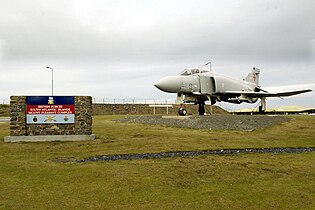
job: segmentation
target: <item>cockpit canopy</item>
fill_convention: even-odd
[[[209,72],[210,71],[199,69],[186,69],[182,71],[179,75],[184,76],[190,75],[194,74],[203,73]]]

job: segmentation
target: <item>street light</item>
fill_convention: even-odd
[[[52,71],[52,97],[53,95],[53,68],[49,67],[45,67],[48,69],[51,69]]]
[[[210,72],[212,72],[212,68],[211,61],[208,62],[204,65],[209,65],[210,67]],[[210,113],[212,116],[213,113],[212,102],[210,105]]]
[[[210,65],[210,72],[212,72],[212,69],[211,62],[208,62],[204,65]]]

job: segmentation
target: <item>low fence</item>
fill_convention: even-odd
[[[119,98],[92,98],[92,102],[95,104],[173,104],[175,103],[175,99],[148,99],[130,98],[123,99]],[[0,104],[10,104],[10,99],[1,99],[0,97]]]
[[[180,105],[176,104],[174,99],[138,99],[134,98],[122,99],[98,98],[92,98],[93,106],[93,115],[110,115],[119,114],[123,115],[128,114],[126,115],[139,114],[167,114],[176,115],[179,109]],[[4,105],[0,104],[0,116],[9,116],[10,112],[10,101],[3,100]],[[220,106],[217,103],[213,108],[213,113],[215,114],[226,113],[232,111]],[[198,105],[185,104],[188,114],[198,114]],[[170,106],[167,110],[165,107],[159,107],[153,108],[148,105],[172,105],[172,109]],[[206,112],[210,114],[210,106],[206,104]]]
[[[99,98],[93,98],[93,103],[96,104],[175,104],[175,100],[173,99],[145,99],[129,98],[123,99]]]
[[[10,99],[0,99],[0,104],[10,104]]]

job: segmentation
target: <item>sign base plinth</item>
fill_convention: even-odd
[[[48,135],[30,136],[8,136],[4,137],[4,142],[12,143],[17,142],[42,142],[61,141],[81,141],[94,140],[96,137],[95,133],[90,135]]]

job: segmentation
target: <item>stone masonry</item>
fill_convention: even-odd
[[[10,136],[31,136],[54,135],[92,135],[92,98],[89,96],[75,96],[75,124],[26,124],[26,96],[11,96],[10,100],[11,112],[10,132]]]

